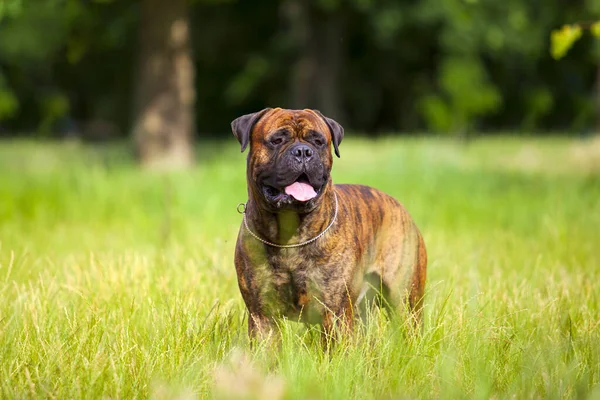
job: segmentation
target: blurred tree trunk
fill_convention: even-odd
[[[291,29],[292,40],[295,44],[296,60],[291,77],[291,107],[296,108],[317,108],[325,115],[342,122],[343,118],[339,88],[339,78],[343,55],[341,43],[342,27],[339,12],[326,12],[316,9],[308,0],[289,0],[286,5],[285,14]]]
[[[193,163],[194,104],[195,100],[194,71],[191,54],[188,8],[187,0],[141,0],[141,18],[139,30],[139,63],[136,79],[134,137],[138,160],[144,167],[166,169],[187,167]]]

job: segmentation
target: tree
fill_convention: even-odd
[[[561,62],[554,61],[548,49],[550,31],[565,21],[599,20],[600,0],[561,1],[540,8],[538,2],[519,0],[433,0],[411,1],[381,0],[279,0],[275,1],[205,0],[178,0],[174,3],[151,0],[0,0],[0,135],[78,136],[85,140],[121,137],[135,133],[134,144],[141,163],[150,166],[183,166],[192,163],[192,135],[221,135],[235,116],[269,105],[317,108],[353,129],[368,134],[429,130],[460,133],[521,129],[528,132],[560,131],[585,132],[594,124],[594,115],[600,115],[600,103],[596,107],[594,82],[600,83],[600,43],[582,25],[582,38]],[[188,12],[194,36],[189,38]],[[190,55],[193,42],[194,64]]]
[[[581,37],[585,30],[589,30],[596,38],[600,39],[600,21],[589,23],[579,23],[563,25],[560,29],[553,30],[551,36],[551,53],[553,58],[558,60],[564,57],[572,47]],[[600,133],[600,61],[596,71],[596,130],[599,135]],[[596,48],[599,53],[600,51],[600,43],[598,43]]]
[[[546,40],[547,31],[557,8],[549,7],[540,9],[535,3],[519,0],[478,0],[474,1],[454,0],[425,0],[418,3],[415,19],[437,31],[438,51],[439,62],[436,67],[434,89],[423,93],[417,104],[428,127],[433,130],[458,134],[464,137],[486,125],[487,119],[513,106],[519,110],[513,120],[527,130],[536,128],[537,122],[545,113],[549,113],[552,103],[545,100],[553,98],[549,91],[538,82],[536,67]],[[522,80],[531,86],[523,90]],[[516,105],[520,102],[525,103],[528,107]]]
[[[136,80],[135,103],[134,110],[135,116],[133,131],[137,155],[141,164],[146,167],[164,169],[188,167],[193,161],[194,106],[195,100],[194,73],[191,54],[189,12],[187,0],[173,0],[168,2],[161,0],[140,0],[139,55],[139,62]]]

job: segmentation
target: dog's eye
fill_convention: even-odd
[[[319,139],[317,139],[314,141],[316,146],[320,146],[319,147],[323,145],[323,141]]]
[[[278,145],[282,143],[283,141],[283,139],[281,138],[275,138],[270,141],[270,143],[273,145]]]

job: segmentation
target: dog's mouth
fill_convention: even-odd
[[[268,185],[263,185],[263,191],[267,200],[274,202],[290,202],[293,200],[303,203],[307,202],[318,196],[321,190],[321,187],[316,187],[311,184],[310,180],[306,174],[302,172],[291,184],[283,186],[281,189]]]

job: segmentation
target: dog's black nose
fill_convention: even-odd
[[[297,145],[292,147],[290,151],[291,151],[291,153],[295,158],[298,162],[303,162],[307,161],[311,159],[313,155],[313,151],[310,147],[310,146],[303,144],[299,144]]]

